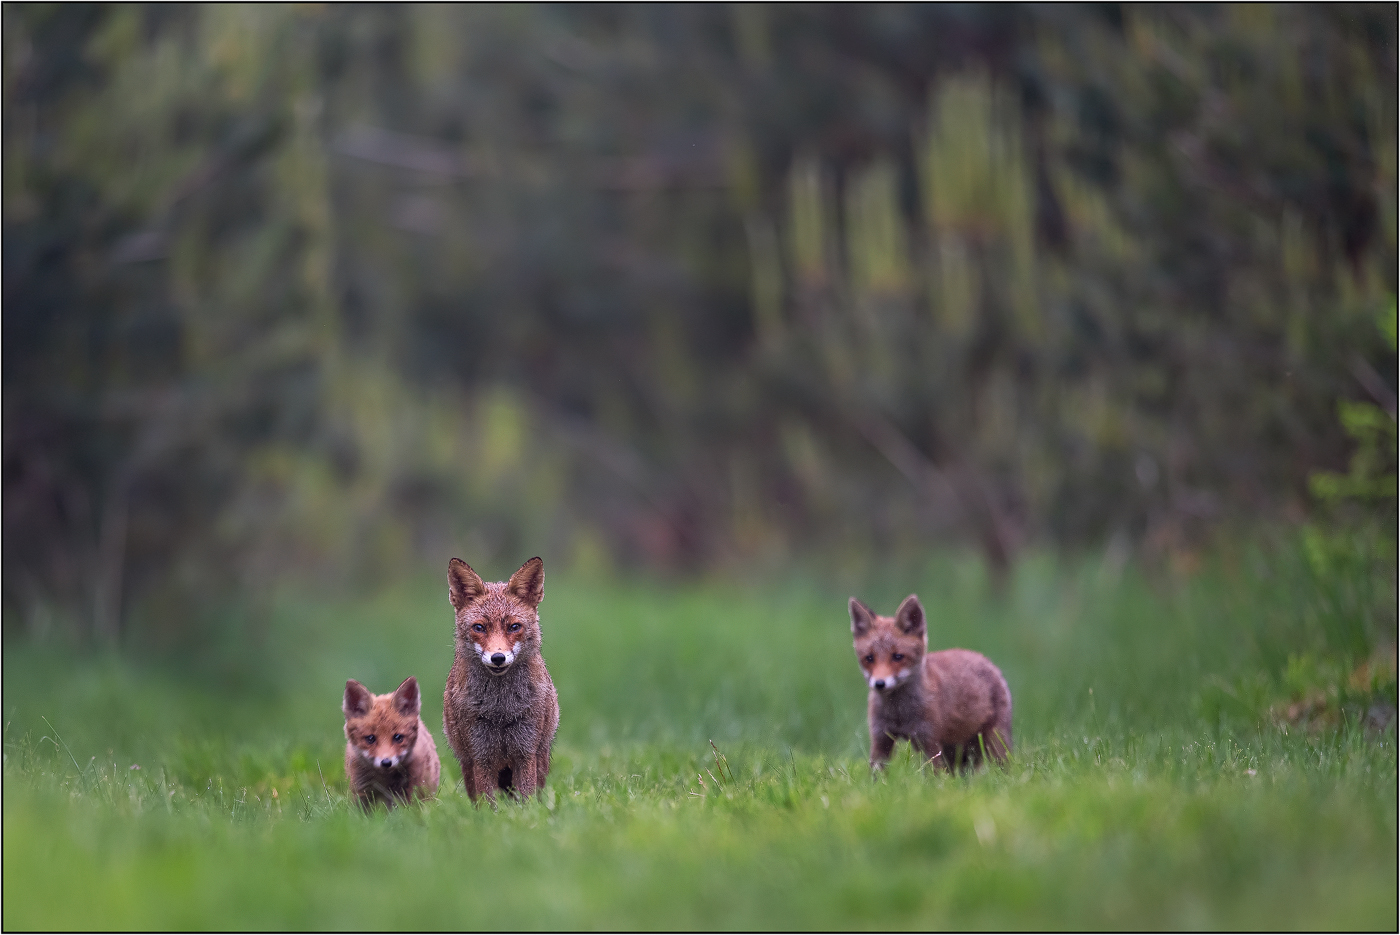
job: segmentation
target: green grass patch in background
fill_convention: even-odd
[[[935,928],[939,927],[1392,928],[1396,925],[1396,751],[1394,719],[1394,581],[1365,562],[1332,561],[1325,547],[1238,552],[1188,579],[1152,580],[1105,562],[1023,561],[1004,595],[991,595],[976,564],[949,556],[854,587],[793,573],[776,584],[613,582],[550,576],[542,609],[546,657],[560,692],[562,715],[554,768],[542,798],[493,810],[469,805],[441,732],[440,693],[452,655],[445,582],[429,577],[363,599],[280,593],[261,638],[177,668],[166,661],[72,656],[25,644],[5,646],[4,927],[9,928]],[[882,777],[865,768],[864,692],[850,647],[843,599],[854,589],[883,613],[913,589],[928,607],[933,645],[977,648],[1000,664],[1014,693],[1015,756],[1009,768],[955,778],[923,768],[902,752]],[[426,720],[444,757],[444,787],[437,802],[366,817],[346,801],[339,696],[349,676],[383,693],[411,673],[423,682]]]

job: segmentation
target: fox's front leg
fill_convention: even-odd
[[[470,755],[463,755],[460,761],[462,776],[465,790],[471,800],[475,801],[478,791],[478,787],[475,781],[475,770],[473,762]]]
[[[495,802],[494,790],[497,784],[497,776],[480,763],[473,763],[469,782],[469,791],[475,803],[477,796],[484,795],[493,805]]]
[[[548,744],[541,744],[541,748],[537,751],[535,761],[535,774],[537,787],[542,787],[546,781],[550,766],[550,756],[551,752]]]
[[[522,799],[527,798],[536,791],[539,784],[537,776],[537,764],[534,756],[526,756],[517,764],[515,777],[512,783],[515,793]]]
[[[871,743],[870,764],[872,769],[881,769],[890,758],[895,744],[895,738],[883,730],[878,731],[872,726],[871,733]]]
[[[921,755],[925,765],[931,763],[936,766],[951,770],[952,765],[945,757],[942,746],[939,742],[937,736],[930,732],[920,735],[911,736],[911,744]]]
[[[470,799],[474,802],[478,794],[477,786],[474,777],[474,768],[469,764],[463,764],[462,769],[464,788]]]

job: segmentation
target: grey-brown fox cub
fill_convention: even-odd
[[[853,596],[849,604],[855,651],[869,687],[868,708],[872,767],[879,768],[889,759],[896,739],[908,739],[916,750],[951,770],[956,764],[977,765],[985,752],[1001,764],[1011,749],[1011,695],[1001,672],[983,655],[969,650],[951,649],[928,653],[925,613],[915,594],[903,600],[894,617],[878,616]]]

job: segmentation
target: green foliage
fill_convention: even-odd
[[[1338,404],[1339,419],[1346,433],[1358,443],[1351,458],[1349,472],[1345,475],[1335,472],[1316,472],[1309,477],[1309,487],[1314,496],[1327,503],[1346,498],[1368,501],[1394,500],[1397,496],[1397,475],[1395,471],[1398,438],[1395,419],[1372,403],[1341,400]]]
[[[1381,309],[1377,314],[1376,323],[1386,345],[1392,353],[1397,352],[1397,299],[1392,295],[1389,307]]]
[[[1328,556],[1327,579],[1308,574],[1310,558],[1301,546],[1222,553],[1197,577],[1154,580],[1107,560],[1064,565],[1033,554],[996,598],[980,563],[955,554],[847,580],[827,575],[681,586],[552,575],[542,610],[545,652],[561,696],[562,723],[549,785],[539,800],[492,810],[468,805],[445,744],[443,794],[426,806],[364,816],[346,800],[339,696],[349,675],[379,689],[415,673],[424,685],[426,723],[441,740],[439,694],[450,659],[451,614],[439,579],[402,584],[365,601],[287,590],[276,597],[268,647],[235,647],[235,659],[171,667],[98,655],[74,660],[39,646],[6,650],[4,662],[4,927],[841,928],[1044,927],[1377,928],[1396,914],[1395,572]],[[883,611],[914,584],[929,612],[932,643],[981,649],[1001,665],[1014,692],[1015,755],[1009,768],[955,778],[919,767],[902,744],[886,774],[872,779],[865,764],[864,693],[850,648],[844,597],[854,591]],[[1329,635],[1350,628],[1325,581],[1356,593],[1391,592],[1363,610],[1363,625],[1390,661],[1353,680],[1355,659]],[[1337,686],[1339,707],[1289,719],[1287,706],[1311,699],[1321,686]],[[1367,714],[1389,705],[1389,725]]]
[[[1369,508],[1381,507],[1381,517],[1395,518],[1394,502],[1400,493],[1400,479],[1397,475],[1397,462],[1400,457],[1400,436],[1397,431],[1394,397],[1392,393],[1389,413],[1369,401],[1338,400],[1338,418],[1345,432],[1356,443],[1347,474],[1331,471],[1318,471],[1309,476],[1309,489],[1313,496],[1334,509],[1341,501],[1354,500]],[[1392,296],[1389,309],[1384,309],[1376,315],[1376,327],[1393,355],[1396,349],[1396,304]],[[1384,388],[1373,388],[1373,395],[1380,395]]]

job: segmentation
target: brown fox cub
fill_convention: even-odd
[[[454,557],[448,565],[449,599],[455,611],[455,659],[448,676],[444,698],[444,730],[461,766],[466,791],[473,801],[481,794],[494,802],[497,788],[524,797],[542,788],[550,766],[550,752],[559,721],[558,698],[540,651],[541,637],[537,608],[543,597],[543,561],[537,557],[526,562],[507,582],[486,583],[465,563]]]
[[[872,767],[879,768],[889,759],[896,739],[907,738],[916,750],[952,770],[956,764],[977,765],[984,751],[1002,764],[1011,747],[1011,695],[1001,672],[983,655],[968,650],[950,649],[928,653],[925,613],[917,597],[912,594],[901,603],[894,617],[878,616],[853,596],[849,603],[855,651],[870,689],[868,703]]]
[[[392,694],[374,695],[361,683],[352,679],[347,681],[343,702],[347,741],[345,766],[351,792],[366,809],[378,801],[390,806],[414,797],[430,797],[436,794],[440,775],[440,763],[432,736],[420,718],[421,698],[416,677],[409,677]]]

